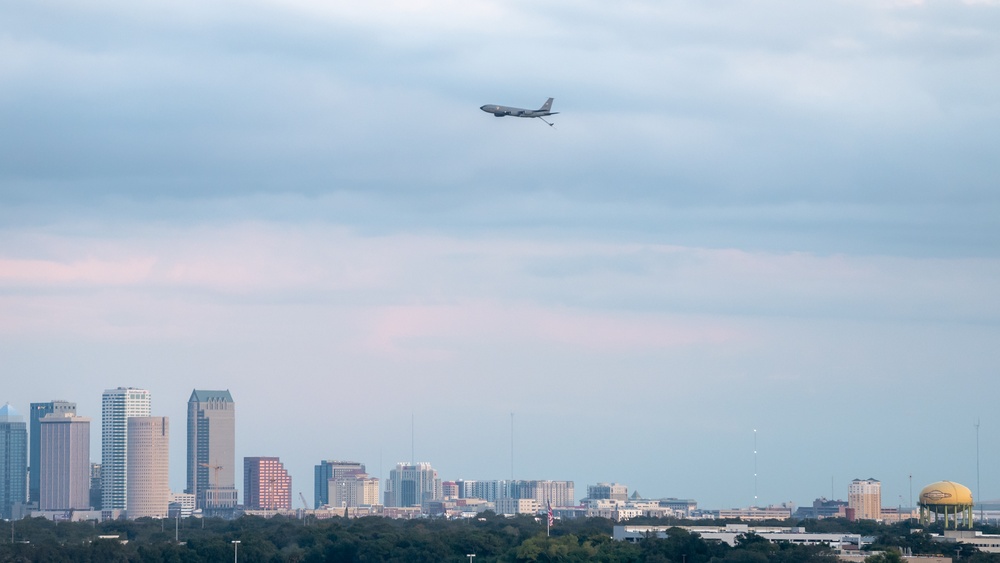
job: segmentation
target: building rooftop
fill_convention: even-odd
[[[0,407],[0,422],[23,422],[23,418],[8,402],[2,407]]]
[[[234,402],[229,390],[202,390],[194,389],[189,402],[193,401],[198,402],[218,401],[231,403]]]

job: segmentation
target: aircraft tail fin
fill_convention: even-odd
[[[538,111],[540,111],[547,112],[551,110],[551,108],[554,98],[549,97],[546,101]]]

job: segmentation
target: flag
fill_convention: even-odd
[[[553,513],[552,509],[551,504],[550,502],[547,502],[547,526],[550,527],[553,525],[554,521]]]

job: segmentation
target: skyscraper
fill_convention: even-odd
[[[319,508],[330,503],[329,486],[330,481],[354,473],[366,473],[365,465],[357,462],[349,461],[325,460],[315,466],[314,473],[314,508]]]
[[[102,510],[125,510],[127,506],[127,451],[128,417],[145,417],[150,415],[151,400],[150,391],[142,389],[121,387],[104,391],[102,398]]]
[[[880,482],[872,478],[868,479],[854,479],[849,486],[848,497],[848,507],[854,510],[855,518],[861,520],[881,520],[881,491]]]
[[[26,502],[27,492],[27,428],[24,420],[9,403],[0,408],[0,517],[11,520],[14,506]]]
[[[48,414],[57,413],[65,413],[76,414],[76,403],[59,400],[54,400],[49,402],[37,403],[31,403],[29,413],[30,424],[29,429],[29,501],[38,503],[39,499],[39,476],[40,452],[40,420]]]
[[[428,501],[439,500],[443,498],[441,481],[437,473],[428,462],[415,463],[417,464],[398,463],[395,469],[391,470],[385,489],[385,507],[400,507],[419,506]]]
[[[127,515],[130,520],[143,517],[162,518],[167,517],[170,498],[169,479],[169,423],[167,417],[153,416],[149,417],[132,417],[128,419],[128,441],[127,468],[128,476]]]
[[[188,402],[187,448],[187,493],[196,495],[196,507],[209,510],[228,510],[236,507],[237,495],[235,484],[235,404],[229,391],[195,389]]]
[[[86,510],[91,508],[90,497],[90,418],[76,416],[67,410],[51,412],[38,421],[39,433],[39,459],[38,468],[39,490],[39,510]]]
[[[244,506],[249,509],[268,510],[291,509],[291,478],[283,465],[277,457],[244,457]]]

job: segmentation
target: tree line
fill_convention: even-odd
[[[709,541],[679,528],[670,529],[667,539],[648,537],[637,543],[617,542],[610,539],[615,522],[597,517],[559,521],[547,537],[544,523],[531,516],[505,517],[488,512],[475,519],[461,520],[430,519],[396,520],[377,517],[316,519],[242,517],[235,520],[212,519],[112,521],[100,523],[53,522],[39,518],[8,522],[6,543],[0,544],[0,562],[151,562],[192,563],[233,561],[238,552],[239,562],[283,563],[356,562],[561,562],[792,563],[835,562],[835,557],[826,547],[773,543],[752,533],[740,535],[734,547]],[[873,548],[884,552],[871,558],[870,563],[898,563],[900,552],[949,555],[971,563],[1000,562],[1000,557],[965,547],[958,550],[932,541],[927,531],[913,532],[906,523],[887,527],[875,523],[830,519],[796,523],[812,532],[859,533],[876,538]],[[669,519],[644,519],[632,522],[655,525],[707,525],[704,521],[686,522]]]

